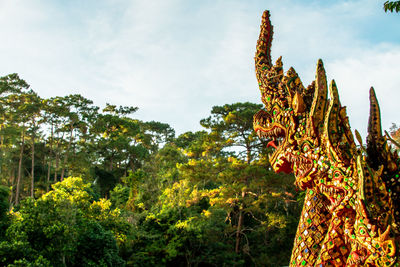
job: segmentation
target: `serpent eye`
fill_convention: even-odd
[[[363,226],[361,227],[359,227],[358,232],[360,235],[361,236],[368,236],[368,234],[367,229]]]
[[[310,145],[308,144],[304,144],[302,147],[302,151],[306,152],[310,150]]]
[[[276,116],[280,114],[280,112],[279,108],[275,107],[276,108],[273,108],[272,112],[273,116]]]
[[[341,181],[343,178],[343,176],[341,172],[339,171],[335,171],[333,174],[333,179],[336,180]]]
[[[311,144],[308,140],[304,140],[306,141],[301,142],[299,146],[301,149],[301,151],[306,152],[311,151],[313,146],[312,147],[312,142]]]

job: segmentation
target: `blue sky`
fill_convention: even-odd
[[[383,116],[383,128],[388,129],[392,123],[400,123],[398,103],[400,95],[400,14],[388,14],[383,11],[383,1],[370,0],[340,1],[302,1],[298,0],[264,1],[173,0],[143,1],[118,0],[100,1],[0,0],[0,33],[2,37],[0,44],[0,75],[17,72],[43,97],[80,93],[102,107],[107,102],[118,105],[127,105],[140,107],[135,117],[144,120],[154,120],[168,123],[180,133],[202,129],[198,121],[208,116],[212,106],[245,101],[261,103],[254,71],[254,54],[262,12],[266,9],[270,10],[275,32],[272,50],[273,60],[282,55],[285,69],[294,66],[306,87],[314,78],[317,58],[323,58],[328,77],[337,83],[342,104],[348,107],[352,129],[357,129],[365,136],[368,117],[368,88],[374,86],[380,103]]]

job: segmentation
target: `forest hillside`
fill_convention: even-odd
[[[202,131],[185,133],[175,136],[175,131],[168,124],[155,121],[141,121],[134,118],[137,107],[107,105],[102,110],[91,101],[80,95],[57,96],[46,99],[41,97],[17,74],[0,77],[0,266],[282,266],[288,263],[302,203],[303,193],[295,191],[293,175],[277,174],[270,170],[268,159],[271,151],[255,134],[252,127],[252,118],[262,105],[247,102],[213,106],[208,117],[201,120]]]

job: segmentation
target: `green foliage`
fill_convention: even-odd
[[[117,182],[117,178],[115,177],[113,173],[101,169],[96,166],[94,170],[95,178],[95,182],[99,189],[100,194],[102,197],[106,197],[109,195],[109,191],[113,189],[115,186]]]
[[[243,201],[256,205],[249,209],[245,219],[246,230],[244,234],[247,238],[241,254],[234,253],[235,240],[231,235],[236,231],[236,227],[229,222],[233,220],[234,209],[231,208],[235,200],[227,189],[222,186],[217,189],[199,189],[185,179],[164,190],[159,199],[159,203],[150,211],[144,212],[138,217],[135,224],[132,248],[133,252],[127,262],[136,266],[148,266],[152,265],[161,266],[172,264],[208,266],[234,266],[262,265],[272,266],[283,265],[288,262],[294,234],[297,224],[297,218],[294,214],[298,213],[297,207],[288,204],[282,196],[286,193],[267,195],[259,199],[249,197]],[[258,217],[256,221],[254,216]]]
[[[0,266],[125,266],[157,266],[278,266],[287,265],[303,197],[294,190],[293,176],[273,173],[269,170],[268,156],[271,152],[252,130],[253,115],[260,109],[261,105],[245,102],[212,107],[210,116],[200,121],[205,130],[194,132],[187,132],[175,138],[175,131],[167,124],[154,121],[145,122],[132,118],[137,108],[107,104],[103,110],[93,105],[92,101],[80,95],[57,96],[42,100],[16,73],[0,78],[0,181],[5,187],[0,187]],[[64,178],[73,175],[83,178]]]
[[[384,6],[384,11],[386,12],[390,11],[391,12],[396,12],[396,13],[400,12],[400,1],[385,1]]]
[[[12,212],[12,222],[6,233],[6,240],[0,244],[0,261],[2,265],[13,264],[21,264],[25,262],[50,262],[52,266],[123,266],[123,261],[118,255],[117,241],[124,242],[129,231],[129,226],[126,221],[121,218],[119,210],[111,208],[111,202],[103,199],[93,202],[91,185],[83,182],[81,178],[68,178],[61,182],[53,185],[53,190],[36,200],[28,198],[22,202],[18,211]]]
[[[223,142],[223,147],[229,147],[236,148],[238,152],[236,155],[244,159],[249,163],[253,159],[255,151],[262,149],[263,146],[261,140],[257,138],[253,128],[253,117],[256,112],[262,108],[262,105],[247,102],[245,103],[241,103],[227,104],[223,106],[213,106],[211,113],[212,115],[205,119],[201,120],[201,125],[206,128],[212,130],[213,137],[217,137],[221,140],[217,142]]]
[[[206,200],[204,199],[190,205],[186,206],[185,202],[188,198],[187,194],[192,195],[190,188],[184,181],[174,185],[174,192],[167,190],[163,194],[161,203],[162,207],[150,212],[145,212],[136,225],[133,238],[133,252],[128,261],[132,266],[148,266],[152,265],[159,266],[171,265],[175,264],[179,266],[190,266],[194,265],[203,266],[231,266],[242,262],[236,254],[232,250],[232,244],[226,236],[226,229],[230,227],[225,223],[226,212],[221,209],[216,209],[212,212],[202,209],[208,205]],[[179,198],[173,195],[179,190]]]
[[[133,190],[130,199],[134,213],[132,219],[134,227],[130,252],[126,251],[127,263],[133,266],[163,266],[167,265],[190,266],[275,266],[284,265],[288,263],[300,211],[293,184],[293,176],[274,174],[267,169],[268,165],[266,158],[260,153],[265,152],[260,141],[254,135],[250,121],[255,111],[260,106],[247,103],[238,103],[213,108],[212,115],[201,123],[211,132],[185,133],[156,153],[149,167],[130,176]]]
[[[118,256],[118,249],[114,238],[110,231],[106,231],[100,224],[94,221],[88,221],[85,225],[85,227],[79,236],[77,242],[77,247],[72,266],[124,266],[125,262]]]
[[[9,189],[7,187],[3,186],[0,185],[0,241],[3,240],[5,233],[6,228],[7,228],[9,223],[9,219],[7,213],[9,205],[8,202],[9,193]]]
[[[19,260],[15,260],[13,264],[6,265],[9,267],[50,267],[52,266],[50,262],[47,259],[40,255],[32,262],[25,259],[26,258]]]
[[[110,200],[113,206],[121,209],[124,208],[126,203],[128,202],[130,193],[130,187],[122,185],[123,184],[117,184],[110,193]]]

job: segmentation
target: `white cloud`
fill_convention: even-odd
[[[338,86],[342,105],[346,105],[352,129],[357,129],[365,138],[366,134],[369,112],[369,87],[374,86],[381,108],[383,129],[388,129],[392,123],[399,123],[399,113],[397,101],[400,97],[400,63],[400,39],[392,44],[375,36],[390,36],[393,28],[392,18],[383,12],[381,4],[371,0],[365,1],[345,1],[334,4],[327,7],[311,5],[293,5],[290,9],[282,8],[281,12],[276,12],[275,37],[272,53],[275,57],[282,55],[286,70],[291,65],[293,65],[306,86],[314,79],[317,59],[322,58],[325,64],[328,79],[335,79]],[[375,24],[377,28],[368,28],[371,24]],[[274,19],[274,12],[271,17]]]
[[[382,124],[383,129],[389,129],[392,123],[398,123],[400,114],[399,109],[398,102],[400,95],[398,88],[400,88],[400,46],[390,46],[384,45],[368,50],[361,51],[356,55],[334,61],[331,63],[327,64],[327,68],[337,84],[339,89],[342,104],[348,106],[348,112],[350,119],[351,127],[358,130],[366,136],[367,127],[369,112],[369,88],[373,85],[381,108]]]
[[[316,1],[307,1],[301,4],[295,1],[254,1],[250,2],[232,1],[185,1],[181,0],[147,1],[127,1],[123,0],[90,2],[73,1],[61,2],[6,0],[0,2],[0,34],[7,37],[0,44],[0,50],[7,52],[0,54],[0,76],[17,71],[43,97],[79,93],[95,101],[98,106],[108,102],[118,105],[130,105],[140,107],[137,115],[140,119],[168,122],[179,132],[200,129],[199,120],[208,116],[212,106],[241,101],[260,102],[254,71],[253,59],[262,11],[267,7],[271,10],[275,32],[272,50],[273,58],[282,55],[286,69],[293,64],[306,85],[314,78],[316,60],[322,57],[326,65],[328,77],[335,78],[339,87],[342,103],[348,106],[353,128],[361,129],[365,124],[358,126],[358,122],[366,119],[368,112],[363,109],[368,103],[368,87],[374,85],[381,104],[385,128],[397,119],[394,100],[400,98],[397,88],[400,83],[398,79],[399,43],[383,45],[381,41],[372,42],[361,34],[366,18],[383,24],[388,17],[377,18],[374,12],[381,7],[373,0],[353,1],[340,1],[333,4],[322,4]],[[353,100],[358,94],[362,94],[358,101]]]

